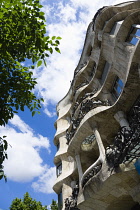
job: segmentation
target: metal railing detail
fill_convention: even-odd
[[[120,130],[115,137],[114,142],[114,144],[106,148],[106,158],[110,166],[114,168],[119,166],[119,164],[128,162],[127,163],[131,162],[135,159],[136,159],[140,158],[140,100],[138,100],[136,105],[132,108],[131,112],[128,117],[129,125],[129,127],[123,126]]]

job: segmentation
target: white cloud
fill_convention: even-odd
[[[41,148],[45,148],[49,153],[50,151],[49,146],[50,148],[49,140],[45,137],[39,134],[35,135],[32,129],[26,124],[16,115],[15,116],[12,120],[11,120],[9,125],[5,127],[0,127],[0,130],[1,136],[6,135],[6,139],[8,142],[12,147],[8,146],[8,158],[9,159],[4,162],[4,170],[8,178],[14,181],[21,182],[27,182],[32,181],[35,177],[39,176],[45,172],[46,170],[46,165],[44,165],[42,158],[41,158],[39,153]]]
[[[27,125],[24,121],[22,121],[18,115],[14,115],[14,118],[13,119],[9,121],[13,126],[19,129],[21,129],[19,130],[23,133],[32,132],[34,131],[29,127],[31,126]]]
[[[53,117],[56,116],[56,111],[52,112],[53,111],[50,112],[46,107],[44,110],[44,114],[45,112],[49,117]]]
[[[46,170],[43,175],[40,176],[38,180],[38,181],[32,183],[32,186],[34,190],[38,192],[49,193],[54,193],[54,192],[52,188],[54,184],[56,177],[56,168],[54,167],[50,167],[52,168],[46,168]]]
[[[60,11],[58,15],[58,13],[55,13],[56,17],[57,15],[61,22],[67,23],[66,24],[70,21],[76,21],[76,12],[75,8],[72,7],[71,4],[66,4],[65,7],[62,3],[63,2],[58,3],[58,10]]]

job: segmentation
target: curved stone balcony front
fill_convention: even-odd
[[[82,178],[81,183],[82,187],[84,187],[87,182],[93,177],[96,176],[101,169],[102,167],[102,162],[100,158],[98,158],[98,160],[92,165],[87,169]]]
[[[96,127],[95,127],[93,131],[94,135],[95,135],[95,139],[97,143],[99,151],[99,158],[85,171],[81,179],[81,184],[80,184],[83,188],[85,185],[90,179],[91,178],[94,176],[96,176],[101,169],[102,168],[102,164],[105,160],[105,151],[102,140],[101,139],[100,135]]]
[[[135,209],[135,206],[139,203],[140,189],[140,177],[136,171],[135,166],[137,160],[140,156],[140,99],[139,97],[130,111],[127,117],[129,121],[127,127],[123,126],[127,121],[123,120],[123,113],[119,112],[116,119],[120,119],[120,123],[122,126],[114,138],[114,144],[108,148],[107,146],[105,156],[101,156],[102,152],[100,149],[100,156],[97,161],[86,170],[82,177],[77,201],[78,207],[82,210],[89,209],[93,209],[110,210],[114,209],[119,210],[130,209]],[[114,203],[116,203],[116,207],[114,208]],[[100,145],[99,140],[98,143]]]
[[[71,121],[71,124],[70,129],[69,127],[66,131],[67,144],[68,142],[68,145],[71,139],[74,135],[77,129],[80,124],[81,121],[87,113],[91,110],[101,106],[108,106],[110,105],[108,101],[109,100],[103,101],[93,98],[90,97],[91,92],[88,99],[88,96],[83,100],[79,107],[79,111],[78,109],[76,117],[75,115],[74,115]]]
[[[79,190],[79,193],[77,201],[77,207],[81,210],[86,210],[84,209],[92,210],[90,209],[111,210],[115,209],[118,210],[123,210],[130,209],[137,204],[137,201],[140,194],[140,180],[139,176],[134,167],[134,163],[131,163],[125,167],[123,166],[118,169],[118,171],[112,171],[114,172],[109,171],[108,165],[105,161],[102,165],[102,169],[94,176],[87,182],[82,190]],[[117,208],[114,208],[114,204],[115,206]],[[131,182],[131,187],[130,185]]]

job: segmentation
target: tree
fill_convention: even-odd
[[[24,198],[23,199],[15,198],[12,203],[10,207],[10,210],[18,210],[16,209],[23,210],[48,210],[47,206],[42,206],[41,202],[39,201],[33,200],[30,196],[28,192],[27,191],[24,195]],[[52,200],[51,209],[52,210],[58,210],[58,206],[56,201]]]
[[[12,203],[10,207],[10,210],[18,210],[16,209],[23,210],[48,210],[47,206],[43,206],[40,201],[33,200],[30,196],[28,192],[27,191],[24,195],[24,198],[23,199],[15,198]]]
[[[37,98],[33,91],[34,88],[37,82],[35,78],[33,78],[33,70],[35,66],[40,67],[43,61],[46,66],[46,57],[53,53],[53,49],[60,53],[58,46],[60,37],[52,37],[46,36],[46,29],[44,13],[40,10],[42,7],[38,0],[3,0],[0,4],[0,126],[8,124],[8,120],[13,118],[14,114],[20,109],[23,112],[26,105],[32,113],[32,117],[41,107],[41,102],[44,100],[41,98]],[[6,152],[8,143],[7,145],[1,136],[0,143],[0,179],[4,176],[3,165],[2,165],[5,158],[7,158]],[[33,64],[29,67],[22,65],[22,63],[26,64],[27,59]]]
[[[51,209],[52,210],[58,210],[58,205],[56,201],[54,200],[52,200]]]

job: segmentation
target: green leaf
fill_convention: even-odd
[[[20,107],[21,112],[22,111],[24,111],[24,106],[22,104]]]
[[[33,111],[32,113],[32,117],[35,115],[36,111]]]
[[[53,51],[53,50],[50,46],[49,50],[52,55]]]
[[[43,60],[44,64],[47,68],[47,64],[44,58]]]
[[[37,64],[37,68],[38,67],[42,65],[42,60],[39,60]]]
[[[8,159],[8,155],[6,153],[5,155],[6,159]]]
[[[45,13],[44,12],[40,12],[38,13],[42,16],[44,16]]]
[[[3,174],[2,176],[0,172],[0,180],[3,178]]]
[[[31,69],[34,69],[36,67],[33,65],[31,65]]]
[[[43,38],[45,39],[44,40],[45,42],[49,40],[49,38],[51,37],[47,36]]]
[[[56,39],[56,36],[54,36],[53,35],[52,40]]]
[[[58,36],[58,37],[55,38],[61,40],[62,38]]]
[[[4,140],[4,149],[7,150],[8,146],[8,144],[6,140]]]
[[[58,40],[54,41],[57,42],[55,43],[59,45],[60,43]]]
[[[55,47],[55,50],[59,53],[61,53],[59,48]]]
[[[44,6],[40,5],[39,4],[38,8],[42,8]]]
[[[3,138],[6,138],[8,136],[3,136]]]
[[[46,52],[45,55],[46,57],[50,57],[49,56]]]

